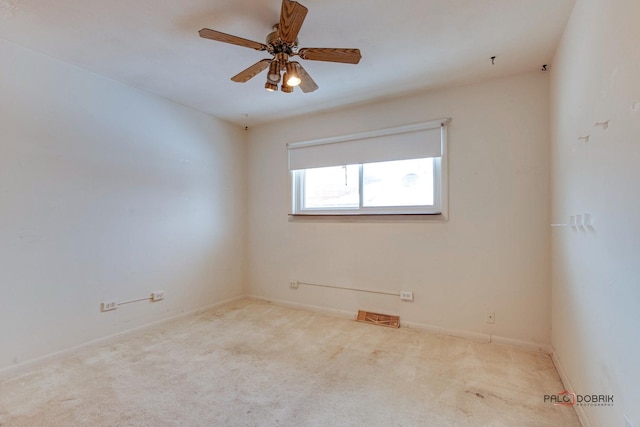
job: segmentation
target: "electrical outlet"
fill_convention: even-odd
[[[489,312],[488,314],[487,312],[486,323],[491,324],[495,324],[495,312]]]
[[[156,291],[151,294],[151,300],[154,302],[159,301],[164,299],[164,291]]]
[[[400,291],[400,299],[404,301],[413,301],[413,292],[411,291]]]
[[[101,303],[101,311],[104,312],[114,310],[117,308],[117,303],[115,300],[111,300],[109,301],[105,301]]]
[[[289,286],[292,289],[298,289],[299,285],[300,284],[296,281],[290,281]]]

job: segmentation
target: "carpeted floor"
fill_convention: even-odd
[[[0,381],[0,426],[407,426],[537,426],[580,426],[572,408],[543,403],[543,395],[562,391],[561,382],[549,356],[497,345],[474,342],[407,329],[391,329],[247,299],[231,303],[200,315],[172,322],[129,336],[114,344],[80,350],[64,360],[50,363],[29,373]]]

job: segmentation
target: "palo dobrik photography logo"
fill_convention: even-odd
[[[551,403],[557,406],[613,406],[614,402],[614,395],[608,395],[586,394],[587,395],[573,393],[568,390],[564,390],[554,395],[544,395],[544,403]]]
[[[568,390],[564,390],[557,394],[545,394],[544,399],[545,402],[549,402],[555,405],[560,406],[574,406],[576,403],[576,394],[571,392]]]
[[[558,393],[558,395],[552,397],[557,397],[559,401],[555,402],[554,401],[554,405],[563,406],[574,406],[576,403],[576,394],[567,390],[563,390],[562,392]]]

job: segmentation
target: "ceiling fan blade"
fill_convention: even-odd
[[[258,74],[262,71],[267,68],[272,60],[270,59],[263,59],[244,70],[239,73],[231,78],[231,80],[240,83],[246,82]]]
[[[299,85],[300,89],[305,93],[313,92],[319,88],[315,82],[302,66],[298,62],[292,61],[293,64],[295,64],[298,75],[302,82]]]
[[[361,56],[360,49],[344,48],[303,48],[298,51],[298,55],[303,59],[312,60],[334,62],[355,64],[359,63]]]
[[[262,51],[267,50],[267,46],[264,44],[228,34],[206,28],[202,28],[199,32],[200,37],[213,40],[232,44],[255,49],[255,50]]]
[[[279,25],[279,36],[282,41],[288,44],[294,43],[297,37],[308,11],[306,7],[295,1],[287,0],[283,0]]]

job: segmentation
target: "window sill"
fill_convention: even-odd
[[[449,219],[443,214],[426,214],[418,213],[412,214],[407,214],[289,214],[289,222],[445,222]]]

